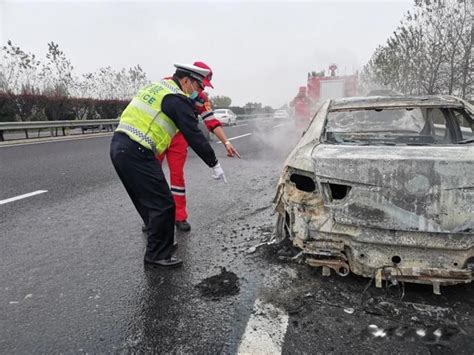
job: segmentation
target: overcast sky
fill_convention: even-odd
[[[76,69],[76,73],[85,73],[107,66],[119,69],[140,64],[150,80],[157,80],[172,73],[174,62],[188,63],[197,60],[206,61],[214,70],[214,90],[210,90],[210,95],[225,95],[231,97],[234,105],[242,105],[250,101],[278,107],[292,99],[300,85],[305,85],[308,71],[326,69],[332,61],[338,64],[341,74],[351,73],[365,65],[378,45],[383,44],[396,27],[406,11],[412,8],[413,1],[375,1],[369,2],[349,1],[313,2],[237,1],[192,2],[84,1],[18,1],[0,0],[0,40],[2,44],[10,39],[24,50],[44,58],[48,42],[53,41],[59,44]]]

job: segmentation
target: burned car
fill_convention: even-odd
[[[325,101],[313,118],[307,130],[287,159],[279,181],[275,201],[278,214],[277,233],[281,238],[289,238],[296,247],[300,248],[307,264],[322,268],[323,275],[330,275],[331,270],[342,276],[352,273],[375,279],[376,286],[381,287],[383,281],[395,283],[399,281],[432,284],[435,293],[440,294],[440,286],[471,282],[474,263],[474,108],[468,103],[452,96],[397,96],[383,97],[376,96]]]

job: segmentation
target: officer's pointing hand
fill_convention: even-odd
[[[213,172],[213,173],[212,177],[217,180],[221,180],[225,182],[223,183],[227,183],[227,181],[223,170],[219,163],[217,163],[213,168],[212,166]]]

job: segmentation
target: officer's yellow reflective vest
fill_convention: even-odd
[[[147,86],[140,90],[125,109],[122,114],[116,131],[125,133],[133,140],[145,147],[153,151],[157,156],[167,150],[173,137],[178,131],[178,129],[173,121],[161,111],[161,104],[164,97],[169,94],[179,94],[187,96],[173,80],[164,80]]]

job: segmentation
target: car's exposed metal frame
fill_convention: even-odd
[[[378,97],[329,100],[321,106],[304,135],[287,159],[279,182],[275,201],[278,214],[277,230],[279,235],[290,238],[304,253],[306,262],[310,265],[323,268],[323,275],[329,275],[331,270],[342,276],[348,275],[350,271],[358,275],[375,278],[377,286],[382,286],[382,280],[432,284],[435,293],[440,294],[440,286],[471,282],[473,278],[474,254],[474,148],[472,144],[445,148],[437,161],[437,156],[423,167],[433,169],[432,177],[428,174],[413,175],[394,174],[393,164],[400,164],[400,170],[410,167],[412,160],[416,161],[418,155],[432,154],[433,147],[416,147],[402,148],[398,152],[396,147],[378,147],[373,153],[370,147],[352,147],[349,153],[347,147],[323,144],[325,121],[329,112],[371,109],[418,107],[431,107],[454,108],[467,111],[474,118],[474,110],[467,102],[453,97],[438,96],[434,97]],[[435,206],[424,216],[413,217],[412,201],[391,201],[390,187],[395,185],[400,189],[411,189],[422,200],[429,193],[443,198],[443,207]],[[439,183],[439,175],[446,181],[452,175],[451,185],[440,191],[432,191],[432,184]],[[379,164],[384,153],[395,159],[384,164]],[[454,164],[444,166],[444,153]],[[364,157],[365,161],[359,168],[358,154]],[[369,178],[369,174],[380,174],[375,185],[373,176]],[[377,166],[370,166],[370,156]],[[438,217],[435,213],[444,213],[449,215]],[[462,150],[468,156],[458,156]],[[454,172],[446,171],[454,167],[458,170]],[[364,224],[364,217],[371,223]]]

